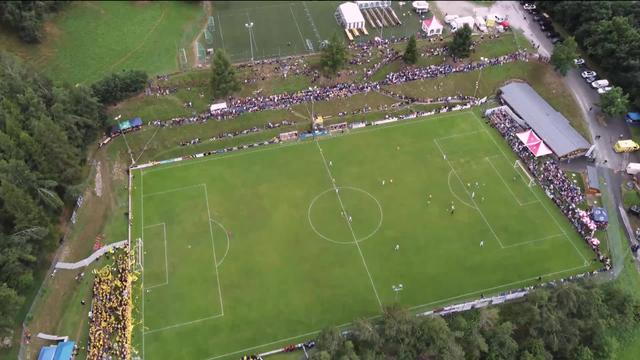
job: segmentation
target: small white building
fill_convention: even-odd
[[[356,1],[356,3],[360,9],[379,8],[383,8],[390,7],[391,5],[391,1]]]
[[[413,1],[412,4],[412,6],[415,12],[419,14],[425,13],[429,11],[429,4],[425,1]]]
[[[475,22],[474,18],[470,16],[465,16],[467,17],[459,17],[453,20],[450,24],[453,32],[457,31],[459,29],[463,28],[463,27],[466,23],[470,28],[472,31],[474,28]]]
[[[439,22],[435,16],[431,18],[423,20],[422,25],[422,29],[426,34],[428,36],[434,36],[441,35],[443,31],[443,25]]]
[[[365,27],[365,20],[357,4],[352,2],[346,2],[338,6],[335,15],[338,22],[346,29],[359,29]]]

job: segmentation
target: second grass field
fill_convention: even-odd
[[[348,324],[356,318],[379,316],[384,305],[399,302],[416,312],[536,283],[594,269],[592,255],[566,220],[539,187],[529,187],[527,176],[514,166],[515,158],[504,141],[473,112],[446,114],[310,141],[259,148],[134,171],[132,242],[142,238],[144,253],[143,290],[135,296],[139,324],[134,331],[135,348],[147,359],[232,359],[312,338],[323,328]]]

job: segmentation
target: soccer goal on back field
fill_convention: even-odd
[[[504,141],[472,112],[447,114],[354,131],[344,135],[240,151],[133,171],[133,238],[142,238],[144,271],[135,306],[140,318],[134,333],[135,347],[144,358],[232,359],[315,337],[320,330],[329,326],[347,326],[355,318],[380,316],[383,305],[397,302],[417,312],[479,296],[497,293],[535,283],[540,276],[549,280],[593,269],[589,250],[565,218],[539,187],[531,187],[513,165],[516,159]]]

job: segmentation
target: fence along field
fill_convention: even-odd
[[[382,305],[397,301],[414,310],[425,310],[468,298],[497,293],[536,282],[540,275],[546,280],[586,271],[596,266],[584,261],[590,254],[572,227],[537,186],[530,187],[513,166],[515,158],[501,139],[471,112],[447,114],[384,127],[363,129],[347,135],[238,152],[134,171],[133,208],[133,239],[143,238],[144,253],[143,291],[139,293],[137,305],[143,323],[135,329],[134,342],[146,358],[230,359],[316,336],[318,330],[331,325],[348,325],[354,318],[378,316]],[[392,290],[402,283],[400,293]]]

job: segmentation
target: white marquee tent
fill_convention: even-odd
[[[352,29],[354,28],[359,29],[365,27],[365,20],[357,4],[352,2],[346,2],[338,6],[336,13],[336,17],[339,23],[346,29]]]

